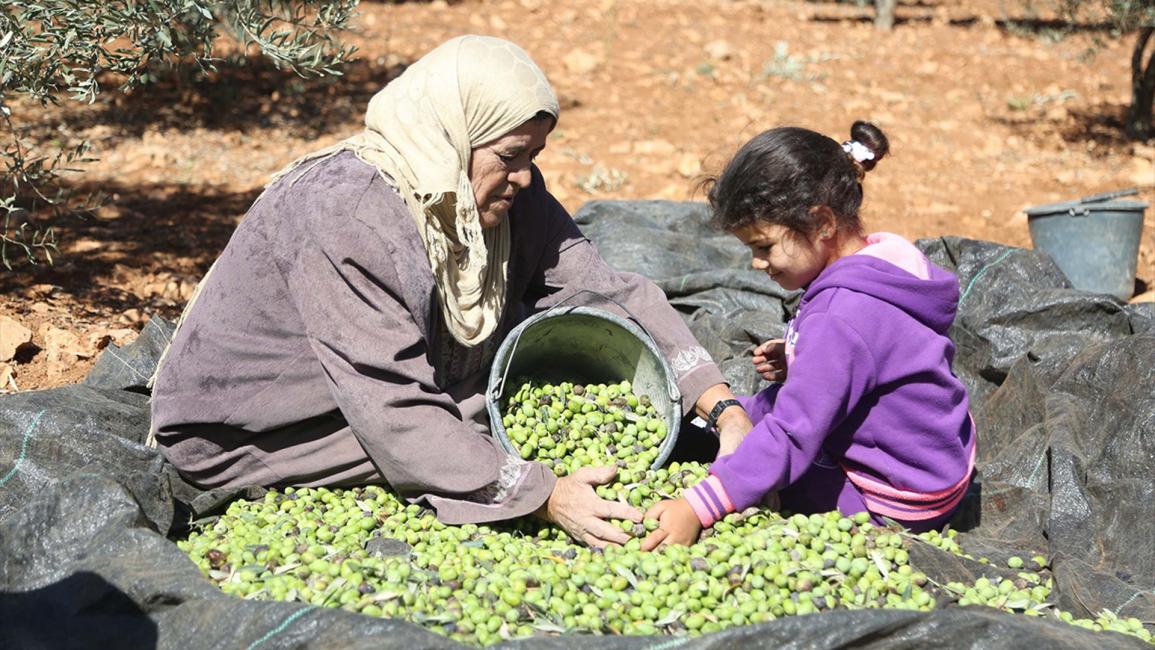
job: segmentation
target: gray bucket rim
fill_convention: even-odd
[[[665,376],[670,403],[668,413],[662,414],[667,420],[667,435],[659,449],[658,456],[651,465],[650,469],[658,469],[669,459],[680,432],[681,416],[681,396],[672,367],[648,332],[631,320],[605,310],[581,305],[566,305],[553,307],[533,315],[523,321],[508,333],[496,351],[490,371],[485,395],[486,409],[489,416],[491,432],[506,452],[521,458],[520,453],[509,439],[506,429],[501,419],[500,400],[503,395],[509,367],[514,356],[507,351],[519,341],[522,333],[546,320],[576,315],[602,319],[622,328],[637,339],[657,358]],[[504,358],[504,364],[499,362]]]
[[[1066,215],[1073,216],[1085,216],[1093,212],[1143,212],[1150,206],[1147,201],[1117,200],[1103,202],[1082,202],[1078,200],[1061,202],[1028,207],[1023,210],[1029,218]]]

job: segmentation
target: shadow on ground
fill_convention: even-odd
[[[126,93],[116,89],[115,81],[105,79],[105,91],[92,106],[70,110],[64,115],[63,126],[70,131],[82,132],[97,126],[110,130],[108,137],[111,142],[140,137],[148,128],[186,130],[200,128],[219,131],[249,132],[275,128],[284,129],[299,137],[316,137],[348,124],[360,122],[370,98],[405,69],[406,62],[358,59],[342,67],[343,75],[305,79],[287,70],[279,70],[265,57],[246,60],[223,62],[214,72],[183,68],[164,75],[161,81],[137,87]],[[34,139],[50,138],[59,123],[29,124]]]
[[[1125,104],[1101,102],[1096,105],[1073,109],[1068,109],[1066,118],[1058,130],[1057,136],[1070,146],[1084,147],[1093,143],[1095,152],[1102,157],[1113,153],[1128,152],[1134,143],[1125,133],[1125,120],[1129,107]],[[1011,129],[1025,139],[1039,138],[1037,128],[1041,113],[1037,110],[999,115],[992,115],[988,118]]]
[[[1016,36],[1056,39],[1075,33],[1106,33],[1116,28],[1109,22],[1075,22],[1059,18],[1041,18],[1030,16],[1008,16],[1007,8],[1003,8],[1001,17],[993,22],[1002,31]],[[900,0],[896,3],[894,22],[896,28],[910,24],[929,23],[938,19],[932,12],[950,4],[931,0]],[[873,23],[876,12],[870,3],[857,0],[806,0],[806,4],[856,7],[862,10],[857,14],[834,15],[817,15],[811,18],[814,22],[827,23]],[[969,27],[979,24],[982,19],[978,16],[954,17],[947,22],[957,27]]]
[[[103,184],[99,186],[82,184],[75,187],[78,193],[102,192],[107,196],[106,207],[100,213],[112,215],[106,218],[72,215],[55,218],[53,225],[65,250],[57,252],[55,265],[20,265],[14,271],[0,273],[0,292],[15,296],[37,285],[48,284],[63,287],[83,306],[99,313],[142,307],[141,298],[113,282],[122,264],[140,273],[174,273],[194,280],[202,275],[224,247],[240,219],[259,194],[259,190],[233,193],[175,184],[117,185]]]
[[[83,176],[69,186],[78,198],[91,194],[104,196],[100,217],[41,213],[42,227],[52,226],[60,246],[53,265],[29,266],[18,251],[7,252],[17,262],[15,270],[0,273],[0,292],[15,296],[38,284],[62,287],[83,306],[97,313],[142,307],[141,298],[115,281],[120,264],[146,275],[167,273],[194,279],[204,274],[260,191],[234,193],[203,186],[195,187],[176,183],[118,184],[86,182]],[[124,95],[111,82],[95,104],[71,107],[63,113],[63,129],[79,134],[99,126],[106,146],[141,137],[146,130],[210,130],[248,133],[277,128],[299,137],[313,138],[360,123],[370,97],[405,69],[405,62],[360,59],[345,65],[342,76],[306,79],[275,67],[269,59],[259,58],[222,62],[215,71],[181,70]],[[32,140],[51,141],[61,121],[35,123],[28,135]],[[169,316],[173,310],[160,305],[147,305]]]
[[[1092,142],[1104,148],[1126,148],[1131,146],[1132,142],[1125,133],[1126,116],[1129,109],[1127,105],[1108,103],[1101,103],[1093,107],[1069,112],[1073,122],[1062,133],[1063,140],[1069,143],[1081,143]]]

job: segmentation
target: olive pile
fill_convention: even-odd
[[[636,396],[628,379],[619,383],[586,385],[563,382],[557,385],[524,382],[507,403],[501,419],[509,438],[523,459],[541,461],[561,477],[580,467],[613,465],[625,470],[644,470],[652,465],[668,432],[667,424],[646,395]]]
[[[243,598],[297,601],[410,621],[461,641],[487,645],[514,638],[573,633],[698,635],[736,626],[838,608],[896,608],[926,610],[945,605],[983,605],[1033,616],[1051,616],[1090,629],[1116,631],[1152,639],[1137,619],[1119,619],[1106,612],[1093,621],[1057,611],[1047,602],[1052,588],[1044,557],[1007,559],[1015,578],[980,578],[973,584],[937,583],[910,565],[909,549],[915,535],[872,525],[865,513],[847,519],[838,513],[784,516],[758,508],[730,515],[705,532],[698,544],[642,553],[639,542],[658,522],[616,522],[634,537],[625,545],[600,551],[574,544],[562,530],[530,518],[509,524],[445,526],[428,510],[405,503],[385,487],[343,489],[285,489],[255,501],[235,501],[221,518],[203,524],[179,545],[223,591]],[[666,425],[646,396],[635,396],[628,380],[615,384],[521,384],[502,415],[507,434],[524,459],[541,461],[562,476],[584,466],[613,465],[619,469],[615,483],[596,487],[597,495],[645,510],[658,501],[675,497],[707,476],[706,465],[675,462],[662,469],[650,469],[667,434]],[[917,536],[943,550],[967,557],[951,531]]]
[[[405,503],[384,487],[346,489],[286,489],[253,501],[235,501],[223,516],[203,524],[180,545],[207,576],[228,593],[251,599],[297,601],[410,621],[461,641],[487,645],[514,638],[572,633],[697,635],[735,626],[837,608],[898,608],[926,610],[953,603],[990,606],[1034,616],[1055,616],[1090,629],[1111,629],[1151,639],[1137,620],[1077,620],[1048,606],[1051,582],[1043,565],[1007,566],[1019,570],[1015,580],[979,579],[974,585],[936,583],[910,565],[908,549],[915,536],[871,525],[865,516],[849,518],[834,514],[786,517],[762,509],[728,516],[692,547],[670,547],[654,553],[641,553],[637,537],[624,546],[599,551],[576,545],[559,529],[528,519],[506,525],[443,526],[428,510]],[[603,495],[643,506],[676,493],[706,474],[702,465],[684,464],[637,473],[633,481],[598,488]],[[925,540],[961,553],[952,534],[922,536]]]
[[[1056,610],[1047,602],[1051,589],[1051,579],[1041,583],[1039,571],[1044,571],[1049,567],[1046,557],[1035,555],[1029,561],[1029,570],[1018,572],[1014,580],[1006,578],[993,580],[982,576],[971,586],[958,582],[949,582],[943,586],[952,601],[962,606],[973,605],[983,605],[1039,617],[1047,612],[1065,622],[1094,631],[1113,631],[1136,636],[1147,642],[1153,642],[1153,634],[1143,626],[1143,622],[1136,618],[1121,618],[1108,610],[1101,611],[1095,619],[1077,618],[1069,612]],[[920,539],[954,554],[985,564],[992,564],[987,558],[977,558],[963,551],[955,540],[958,531],[950,530],[945,534],[934,531],[918,534]],[[1006,561],[1006,566],[1010,569],[1018,570],[1028,566],[1028,562],[1018,556],[1010,556]]]
[[[707,466],[697,463],[684,463],[673,462],[668,467],[655,470],[639,470],[623,469],[619,471],[614,483],[597,486],[595,490],[598,496],[605,499],[629,504],[644,512],[660,500],[675,498],[685,489],[696,484],[708,476]],[[656,529],[658,522],[654,520],[646,520],[640,525],[628,520],[615,520],[622,530],[637,537],[644,537],[646,533]]]

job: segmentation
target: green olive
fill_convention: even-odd
[[[1045,557],[1010,557],[1001,571],[988,561],[989,573],[970,584],[934,581],[917,567],[909,545],[923,541],[945,552],[967,557],[953,530],[915,535],[872,524],[869,512],[844,517],[837,512],[789,516],[761,509],[725,516],[690,547],[673,546],[647,554],[640,550],[641,538],[658,528],[658,520],[613,522],[633,536],[627,544],[598,551],[573,543],[560,528],[533,518],[493,524],[443,525],[427,508],[409,503],[384,486],[369,486],[347,489],[299,488],[272,489],[259,499],[234,501],[219,518],[198,525],[176,545],[225,593],[245,599],[294,601],[413,622],[467,644],[488,645],[523,637],[552,635],[558,628],[574,633],[650,635],[700,635],[736,626],[838,608],[897,608],[927,611],[936,607],[981,605],[1034,617],[1048,617],[1088,629],[1114,631],[1150,641],[1151,633],[1140,620],[1119,618],[1107,611],[1089,620],[1054,608],[1051,578]],[[595,487],[600,497],[633,504],[643,511],[706,478],[708,466],[679,462],[653,471],[632,448],[659,418],[648,398],[635,396],[628,382],[592,386],[565,382],[553,385],[522,384],[502,420],[527,457],[542,458],[561,474],[586,465],[622,461],[616,482]]]

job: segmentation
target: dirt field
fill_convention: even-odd
[[[94,219],[57,222],[61,246],[55,266],[0,273],[0,313],[33,333],[10,364],[0,363],[0,390],[30,390],[80,381],[105,343],[128,343],[152,314],[174,318],[270,174],[303,153],[357,132],[364,106],[373,93],[403,66],[448,37],[467,32],[499,35],[520,43],[546,71],[562,101],[562,118],[539,162],[554,193],[572,212],[592,198],[688,198],[703,173],[716,172],[738,145],[765,128],[796,123],[845,139],[854,119],[870,119],[891,137],[893,153],[867,179],[864,217],[871,230],[888,230],[913,238],[950,234],[1030,246],[1024,207],[1141,185],[1141,200],[1155,200],[1155,142],[1137,145],[1122,138],[1121,121],[1129,102],[1131,37],[1116,39],[1097,25],[1076,25],[1060,38],[1061,24],[1028,18],[1016,0],[900,0],[896,30],[880,34],[871,25],[872,9],[830,1],[606,0],[578,3],[555,0],[466,1],[459,3],[363,3],[352,39],[360,48],[359,58],[341,79],[303,81],[260,64],[224,70],[207,81],[160,84],[125,97],[109,91],[94,105],[44,110],[35,131],[43,140],[89,138],[97,158],[80,180],[83,189],[106,192],[108,201]],[[1155,209],[1148,209],[1138,267],[1137,300],[1150,299],[1155,276]]]

